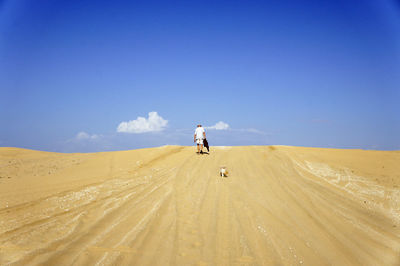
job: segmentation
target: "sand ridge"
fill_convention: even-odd
[[[196,155],[194,147],[167,146],[158,148],[113,152],[82,154],[51,153],[12,148],[0,148],[0,264],[23,265],[278,265],[399,265],[400,258],[400,152],[306,148],[282,146],[212,147],[209,155]],[[228,178],[219,177],[219,168],[222,164],[227,167],[230,174]]]

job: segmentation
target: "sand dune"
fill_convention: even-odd
[[[0,148],[0,265],[237,265],[400,265],[400,151],[372,151],[305,148],[281,146],[213,147],[209,155],[197,155],[192,147],[167,146],[158,148],[115,152],[84,154],[60,154],[12,148]],[[217,175],[221,165],[226,166],[230,174],[226,179]]]

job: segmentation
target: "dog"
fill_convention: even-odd
[[[228,177],[228,172],[225,166],[222,166],[220,169],[220,176],[223,177]]]

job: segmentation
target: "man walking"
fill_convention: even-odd
[[[198,124],[196,129],[195,131],[194,138],[194,142],[198,143],[197,144],[197,153],[203,154],[203,150],[202,152],[203,146],[203,141],[206,137],[205,131],[203,127],[199,124]]]

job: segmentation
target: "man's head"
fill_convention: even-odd
[[[198,124],[197,127],[201,127],[201,124]]]

